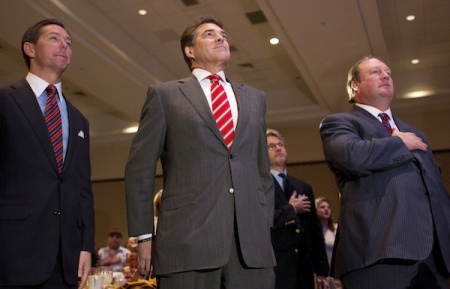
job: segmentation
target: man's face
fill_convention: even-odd
[[[46,72],[48,71],[61,73],[65,71],[69,64],[72,56],[71,37],[65,29],[57,25],[47,25],[41,28],[41,34],[36,44],[34,44],[27,42],[23,45],[30,45],[30,48],[27,52],[31,59],[31,69],[35,71],[41,71]]]
[[[217,66],[225,66],[228,64],[230,57],[229,44],[228,44],[225,31],[218,26],[212,23],[205,23],[198,27],[195,32],[196,34],[193,46],[189,47],[188,54],[192,58],[193,56],[192,62],[195,68],[205,68],[212,65]]]
[[[378,107],[377,103],[384,102],[390,103],[394,95],[394,87],[391,75],[391,71],[387,65],[378,59],[373,58],[363,61],[359,66],[359,74],[360,82],[354,81],[353,85],[355,85],[357,91],[355,97],[356,102],[370,105]]]
[[[267,136],[267,141],[268,153],[271,167],[282,167],[286,164],[287,158],[287,153],[286,149],[284,145],[284,142],[277,137],[273,136]]]
[[[119,234],[110,234],[107,239],[108,247],[112,249],[117,249],[119,248],[121,244],[122,238]]]

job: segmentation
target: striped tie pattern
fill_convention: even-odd
[[[393,131],[393,130],[389,122],[389,118],[390,119],[388,114],[384,113],[380,113],[379,115],[382,121],[382,122],[386,128],[389,132],[391,135]]]
[[[63,151],[62,128],[62,122],[61,117],[60,110],[57,103],[57,90],[55,86],[49,85],[46,90],[47,94],[47,100],[45,108],[44,116],[45,120],[53,147],[58,167],[58,172],[61,173],[63,166]]]
[[[230,105],[228,101],[227,96],[223,87],[220,83],[220,79],[221,79],[219,75],[214,74],[207,77],[211,82],[211,93],[212,111],[218,127],[222,135],[227,146],[228,150],[231,150],[235,134],[234,129],[234,125]]]

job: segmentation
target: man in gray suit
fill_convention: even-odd
[[[391,71],[385,63],[376,57],[369,56],[358,61],[349,71],[347,87],[351,102],[356,104],[351,112],[333,114],[323,119],[320,129],[325,157],[330,168],[335,175],[341,195],[341,208],[334,257],[334,275],[340,277],[345,288],[351,289],[392,288],[449,288],[445,279],[450,276],[450,198],[441,178],[440,173],[426,139],[422,133],[392,115],[390,108],[390,104],[394,96],[394,89]]]
[[[133,141],[125,173],[126,183],[129,235],[138,237],[139,271],[145,278],[150,274],[156,275],[159,289],[175,289],[179,288],[202,289],[236,288],[255,289],[274,288],[274,271],[275,260],[271,244],[270,229],[274,212],[274,195],[273,182],[269,169],[265,132],[265,96],[263,92],[249,86],[231,81],[225,77],[224,70],[230,58],[229,45],[221,23],[211,18],[200,18],[197,22],[187,28],[181,37],[181,48],[185,59],[192,73],[191,77],[150,87],[142,112],[139,129]],[[230,107],[232,119],[229,133],[224,137],[215,120],[212,110],[212,96],[216,93],[209,91],[213,85],[208,77],[213,74],[218,74]],[[164,191],[159,214],[157,236],[154,231],[152,202],[154,190],[154,180],[158,158],[162,163],[164,183]]]

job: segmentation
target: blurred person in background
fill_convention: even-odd
[[[330,267],[331,265],[331,261],[334,244],[336,234],[337,224],[333,222],[331,207],[331,203],[324,197],[320,197],[316,199],[315,203],[318,217],[321,224],[322,231],[324,236],[325,243],[327,256]]]
[[[114,272],[120,272],[125,265],[127,256],[131,253],[129,249],[121,246],[122,236],[121,232],[115,231],[111,231],[107,237],[107,246],[99,249],[98,251],[99,263],[100,266],[110,266]]]
[[[317,215],[319,219],[324,237],[326,250],[328,261],[330,268],[332,267],[332,256],[334,245],[337,228],[337,223],[333,223],[331,204],[327,198],[323,197],[318,197],[320,198],[316,198],[315,204],[317,212]],[[335,289],[342,288],[342,285],[338,278],[328,277],[330,288]]]
[[[275,203],[274,226],[272,230],[272,241],[277,262],[275,269],[276,279],[276,289],[314,289],[314,274],[316,274],[316,282],[319,289],[328,289],[328,283],[327,278],[329,270],[325,248],[324,240],[314,205],[314,192],[309,184],[297,178],[287,174],[287,152],[284,139],[278,131],[269,128],[266,132],[267,140],[267,147],[270,163],[270,169],[275,187]]]

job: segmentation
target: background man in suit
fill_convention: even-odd
[[[14,84],[0,88],[0,247],[0,288],[20,287],[41,288],[76,288],[80,277],[79,288],[83,286],[91,267],[91,254],[94,250],[94,215],[90,176],[89,135],[88,121],[82,115],[62,94],[61,76],[68,66],[72,57],[71,38],[63,24],[55,20],[43,20],[30,27],[25,33],[22,39],[22,51],[29,70],[26,78]],[[61,111],[63,164],[59,168],[45,119],[47,96],[46,88],[53,84],[56,88],[57,107]]]
[[[277,263],[275,270],[277,289],[314,289],[314,272],[317,276],[316,281],[319,289],[329,289],[327,279],[329,269],[323,236],[314,204],[315,200],[312,188],[309,184],[297,178],[287,175],[286,167],[287,161],[287,152],[284,139],[278,131],[269,128],[266,133],[267,139],[267,145],[270,162],[270,169],[275,183],[275,206],[274,225],[272,231],[272,241]]]
[[[331,170],[335,175],[341,195],[341,206],[335,253],[335,275],[341,277],[345,288],[446,288],[444,277],[449,277],[450,265],[450,199],[426,139],[422,133],[391,114],[390,104],[394,96],[394,89],[391,71],[387,65],[378,58],[369,56],[360,60],[349,70],[347,86],[351,103],[355,103],[353,110],[349,112],[330,115],[322,121],[320,129],[325,157]],[[390,119],[385,126],[379,113],[386,113]]]
[[[150,87],[143,109],[139,129],[133,141],[126,169],[127,210],[130,236],[138,236],[138,248],[140,273],[148,275],[151,269],[150,256],[155,253],[155,271],[160,289],[175,289],[179,288],[204,289],[234,288],[261,289],[274,287],[273,267],[275,262],[270,236],[274,204],[273,180],[270,176],[265,133],[265,96],[263,92],[249,86],[228,80],[223,71],[229,61],[230,53],[226,35],[221,23],[211,18],[200,18],[197,22],[187,28],[181,36],[181,48],[185,59],[193,75],[187,78]],[[213,85],[208,77],[213,74],[219,75],[231,108],[232,120],[229,134],[223,138],[212,112],[214,91],[210,92]],[[153,251],[151,237],[154,232],[152,204],[156,166],[159,157],[163,167],[164,187],[159,215],[156,245]],[[227,137],[234,134],[234,138]]]

